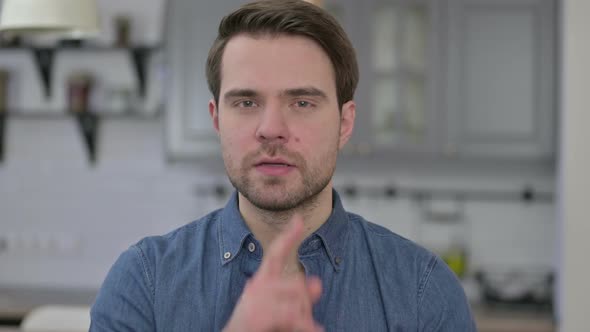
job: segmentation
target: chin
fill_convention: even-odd
[[[251,204],[260,209],[268,211],[277,212],[287,211],[297,208],[314,206],[317,202],[318,197],[326,187],[329,182],[324,183],[317,183],[316,186],[308,187],[302,185],[291,189],[287,186],[274,186],[260,185],[255,188],[249,187],[245,190],[240,192]]]
[[[250,202],[257,208],[265,211],[278,212],[288,211],[293,209],[299,206],[299,204],[290,202],[283,201],[279,201],[275,200],[276,201],[264,201]]]
[[[268,188],[268,186],[261,186],[253,190],[247,190],[241,191],[242,195],[248,199],[251,203],[253,205],[260,209],[271,211],[283,211],[292,209],[298,206],[303,201],[306,199],[305,195],[302,191],[302,189],[294,190],[290,190],[284,187],[280,188]]]

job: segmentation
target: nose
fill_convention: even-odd
[[[273,107],[271,108],[267,108],[262,112],[259,124],[256,133],[256,139],[262,143],[268,143],[275,142],[285,144],[289,138],[289,132],[285,116],[279,107]]]

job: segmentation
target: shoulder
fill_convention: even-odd
[[[106,330],[111,331],[124,330],[130,320],[139,331],[153,331],[154,316],[153,309],[157,296],[157,291],[162,284],[171,280],[170,276],[181,274],[183,269],[189,271],[183,275],[188,275],[190,271],[189,263],[199,261],[199,255],[204,255],[207,247],[214,247],[216,240],[216,227],[219,217],[219,209],[197,220],[176,229],[164,235],[146,237],[130,247],[121,254],[109,271],[101,287],[91,311],[92,324],[91,331]]]
[[[404,285],[409,296],[417,297],[420,301],[424,289],[428,283],[433,270],[441,263],[436,255],[418,244],[384,227],[368,221],[362,217],[353,213],[349,213],[349,217],[351,228],[351,235],[354,239],[354,242],[362,243],[367,249],[375,267],[385,282],[392,284],[392,288],[396,285]]]
[[[219,221],[220,210],[216,210],[192,222],[182,226],[163,235],[149,236],[142,239],[131,247],[130,249],[137,251],[140,255],[154,259],[163,258],[170,255],[177,255],[179,251],[184,251],[193,252],[198,249],[198,245],[202,243],[211,236],[215,236],[217,232],[216,226]]]
[[[369,221],[359,215],[352,213],[348,213],[353,237],[364,237],[369,247],[373,251],[370,253],[378,258],[376,259],[385,259],[384,263],[390,262],[398,264],[410,264],[416,267],[420,266],[423,270],[429,266],[433,265],[436,258],[434,254],[418,244],[384,227]]]
[[[219,218],[219,209],[199,219],[184,225],[164,235],[152,236],[145,237],[131,246],[121,254],[111,268],[105,282],[109,280],[109,278],[124,277],[128,275],[135,275],[138,280],[142,276],[148,286],[153,287],[154,280],[158,271],[166,272],[166,269],[157,268],[167,264],[177,264],[188,259],[190,255],[204,251],[199,245],[205,244],[212,241],[206,241],[211,235],[215,235],[217,229],[214,226]]]
[[[457,277],[438,256],[416,243],[397,234],[384,227],[368,221],[356,214],[348,213],[353,237],[363,237],[372,259],[386,285],[384,285],[386,289],[395,288],[403,285],[405,295],[415,299],[417,308],[421,330],[426,331],[434,330],[475,331],[474,325],[468,302],[462,287]]]
[[[361,241],[365,242],[375,266],[379,269],[380,274],[387,275],[389,280],[406,285],[410,289],[418,301],[418,306],[423,301],[426,290],[438,289],[442,292],[448,289],[454,291],[460,290],[461,286],[455,275],[438,256],[416,243],[404,237],[399,235],[384,227],[368,221],[356,214],[348,213],[352,231],[354,237],[365,237]]]
[[[422,331],[429,331],[433,330],[444,331],[477,331],[471,309],[462,287],[456,276],[441,259],[437,259],[435,264],[421,290],[421,295],[418,302],[419,318],[419,323]]]

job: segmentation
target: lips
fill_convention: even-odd
[[[290,173],[295,169],[295,166],[290,162],[284,159],[276,158],[264,158],[257,161],[254,165],[256,170],[260,173],[266,176],[276,177],[279,176],[284,176]]]
[[[279,167],[281,166],[286,167],[290,167],[294,166],[293,164],[288,161],[278,158],[280,159],[262,159],[255,163],[255,166],[274,166]]]

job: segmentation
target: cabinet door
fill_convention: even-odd
[[[356,47],[361,73],[361,78],[357,95],[358,112],[357,121],[361,147],[368,147],[375,152],[393,152],[400,151],[419,152],[425,150],[432,150],[436,137],[436,120],[437,112],[433,101],[437,99],[437,53],[439,40],[436,36],[438,29],[441,1],[421,0],[370,0],[362,3],[356,10],[356,20],[363,23],[357,25]]]
[[[205,65],[209,50],[217,34],[217,28],[222,17],[246,1],[240,0],[208,1],[179,0],[169,0],[166,35],[167,60],[170,71],[167,106],[167,146],[168,154],[171,159],[192,159],[220,154],[219,143],[208,112],[208,102],[212,97],[208,89],[205,74]]]
[[[447,90],[448,102],[448,138],[446,151],[469,157],[488,157],[528,159],[549,159],[553,153],[555,103],[554,68],[555,28],[553,0],[450,0],[449,5],[448,62]]]

